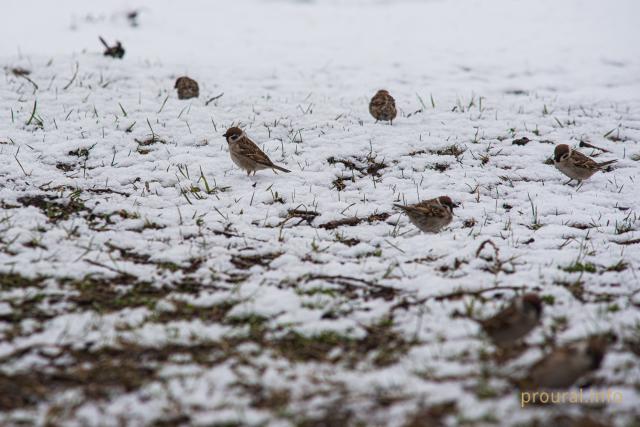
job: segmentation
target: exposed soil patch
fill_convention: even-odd
[[[328,163],[332,165],[339,163],[344,165],[347,169],[359,172],[363,176],[371,175],[372,176],[379,177],[379,171],[387,167],[387,164],[383,161],[377,161],[376,156],[370,155],[364,158],[360,157],[353,157],[349,159],[339,159],[332,156],[327,159]]]
[[[351,217],[343,219],[331,221],[320,225],[319,227],[324,229],[331,230],[337,228],[341,226],[355,226],[365,221],[371,223],[380,221],[384,221],[392,215],[388,213],[380,213],[378,214],[373,214],[367,217]]]
[[[57,197],[50,195],[36,195],[34,196],[25,196],[17,199],[18,202],[25,206],[32,206],[39,209],[48,217],[51,222],[55,222],[68,219],[73,215],[87,210],[87,209],[82,201],[75,197],[70,197],[67,201],[62,201]]]
[[[254,266],[268,267],[271,262],[272,261],[282,255],[282,253],[268,253],[270,254],[254,255],[232,255],[231,259],[231,263],[237,268],[243,270],[248,269]]]

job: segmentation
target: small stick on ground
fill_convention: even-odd
[[[581,147],[585,147],[599,150],[603,152],[609,153],[610,151],[606,149],[601,148],[591,144],[584,141],[580,141],[579,146]]]
[[[76,68],[74,73],[68,84],[63,87],[63,90],[67,90],[75,80],[77,76],[79,68],[79,64],[80,63],[76,62]]]
[[[220,94],[211,98],[205,102],[205,106],[208,106],[208,104],[220,98],[225,94],[223,93]]]

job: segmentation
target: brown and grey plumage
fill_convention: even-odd
[[[395,203],[394,206],[402,210],[409,218],[411,222],[423,232],[436,233],[451,222],[453,217],[453,208],[458,206],[452,202],[451,197],[445,196],[440,197],[423,201],[416,204],[404,206]]]
[[[616,162],[618,160],[613,160],[605,162],[599,163],[587,156],[575,150],[572,150],[567,144],[560,144],[555,147],[554,154],[554,164],[557,169],[571,179],[567,183],[573,180],[581,181],[588,179],[597,172]]]
[[[247,175],[254,174],[259,170],[266,169],[278,170],[287,173],[292,172],[280,166],[274,164],[264,152],[252,141],[247,136],[243,130],[237,127],[230,127],[223,136],[226,138],[229,146],[230,157],[235,164],[247,172]]]
[[[175,83],[174,88],[177,89],[178,99],[188,99],[200,96],[199,95],[199,86],[197,82],[189,77],[184,76],[178,78]]]
[[[520,384],[520,388],[529,390],[540,389],[564,389],[570,387],[585,375],[599,368],[605,355],[610,337],[605,336],[593,336],[586,339],[557,348],[537,362],[531,367],[527,376]]]
[[[379,90],[370,101],[369,108],[370,113],[376,120],[389,121],[392,125],[392,121],[396,118],[397,112],[394,99],[387,90]]]
[[[525,336],[535,328],[539,324],[542,313],[542,302],[538,295],[533,293],[528,293],[514,299],[510,305],[489,319],[478,321],[485,332],[498,347],[505,347],[511,345]]]

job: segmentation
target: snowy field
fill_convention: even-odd
[[[255,1],[67,1],[3,0],[1,8],[0,77],[0,425],[310,426],[567,425],[638,425],[640,421],[640,143],[640,3],[636,0]],[[522,407],[514,382],[553,347],[609,331],[617,335],[600,368],[583,380],[592,387],[620,391],[623,403]],[[544,302],[544,319],[517,354],[502,358],[472,318],[489,318],[521,291],[539,292]],[[231,124],[240,124],[274,161],[294,171],[288,175],[262,171],[249,178],[231,162],[223,134]],[[606,149],[579,148],[600,161],[619,159],[615,167],[575,187],[549,163],[556,143],[586,144]],[[422,234],[391,205],[447,195],[460,204],[449,227],[437,235]],[[368,111],[369,98],[381,87],[393,94],[400,113],[392,126],[374,122]],[[173,85],[184,74],[200,82],[200,98],[179,101]],[[124,59],[104,57],[98,36],[124,43]]]

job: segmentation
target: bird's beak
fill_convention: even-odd
[[[227,138],[228,136],[228,134],[226,133],[222,135],[223,137]]]
[[[453,205],[456,209],[457,208],[462,205],[460,204],[462,203],[458,203],[454,202]]]

